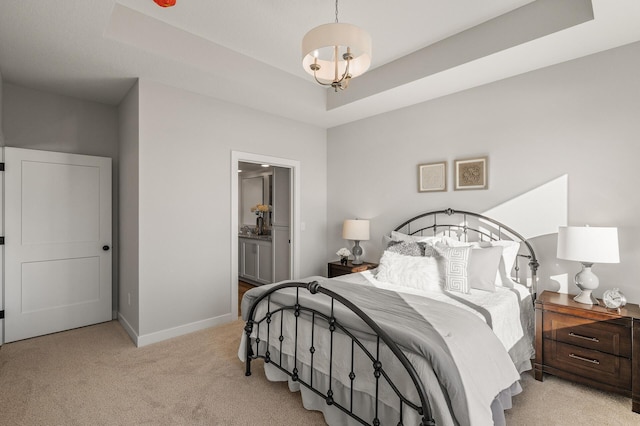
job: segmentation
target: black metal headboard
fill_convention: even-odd
[[[518,260],[515,265],[516,280],[528,286],[531,290],[532,296],[535,301],[537,291],[536,278],[539,264],[536,258],[535,253],[530,243],[521,235],[509,227],[495,220],[477,213],[461,211],[450,209],[427,212],[414,217],[399,225],[394,231],[401,232],[408,235],[431,236],[444,235],[456,238],[463,242],[481,241],[510,240],[520,242],[523,253],[518,253],[519,258],[527,259],[530,272],[530,284],[526,278],[522,281],[519,273],[520,269]]]

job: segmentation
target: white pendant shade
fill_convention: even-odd
[[[314,73],[318,79],[331,82],[336,79],[335,61],[338,61],[338,78],[344,74],[347,64],[342,55],[347,52],[347,47],[349,48],[353,57],[349,65],[349,73],[350,77],[356,77],[367,71],[371,63],[371,37],[366,31],[354,25],[343,23],[329,23],[317,27],[309,31],[303,38],[302,45],[303,67],[309,74],[314,75],[311,65],[317,63],[321,68]],[[335,48],[338,47],[338,54],[336,59]]]

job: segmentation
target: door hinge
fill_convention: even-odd
[[[0,238],[0,245],[4,245],[5,243],[5,238],[6,237],[2,236]]]
[[[0,319],[3,319],[4,317],[4,310],[0,310]]]
[[[0,162],[0,171],[5,171],[5,164],[4,162]]]

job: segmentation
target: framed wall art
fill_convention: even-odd
[[[418,192],[432,192],[445,191],[447,190],[446,179],[446,162],[439,162],[435,163],[423,164],[418,165]]]
[[[488,157],[479,157],[479,158],[456,160],[454,161],[455,175],[455,179],[454,190],[488,189]]]

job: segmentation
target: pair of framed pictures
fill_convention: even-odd
[[[487,157],[479,157],[479,158],[456,160],[454,162],[454,190],[488,189],[488,176]],[[418,192],[430,192],[447,191],[447,161],[432,163],[418,165]]]

